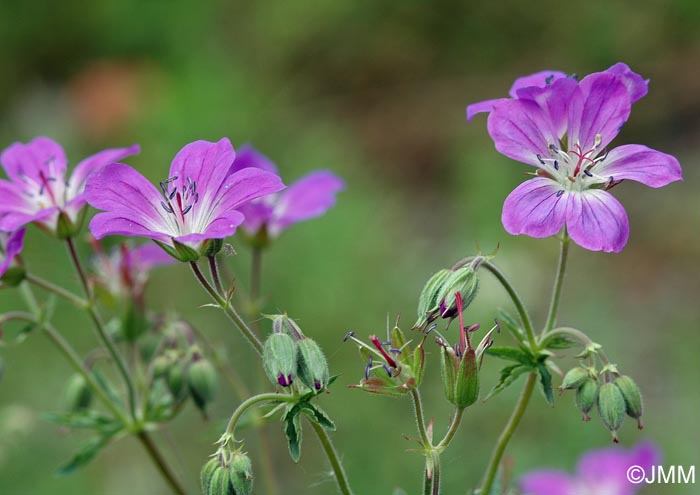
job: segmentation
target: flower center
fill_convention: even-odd
[[[606,159],[608,154],[606,150],[599,156],[600,151],[601,135],[596,135],[593,147],[584,150],[578,142],[573,144],[567,152],[553,144],[549,144],[549,157],[544,157],[538,154],[539,170],[537,174],[549,177],[562,185],[564,190],[571,191],[581,191],[592,188],[601,188],[608,189],[616,183],[612,176],[606,177],[596,174],[596,167]]]
[[[163,198],[160,202],[161,207],[170,215],[166,217],[176,233],[181,234],[189,233],[193,232],[193,221],[187,220],[193,216],[192,210],[199,201],[200,196],[197,190],[197,183],[188,178],[177,185],[178,175],[167,179],[159,183]]]
[[[65,207],[68,184],[63,179],[62,174],[57,171],[55,167],[55,160],[52,158],[46,162],[46,170],[39,171],[38,175],[33,177],[23,173],[19,175],[20,178],[25,185],[22,192],[34,205],[38,211],[53,206]]]

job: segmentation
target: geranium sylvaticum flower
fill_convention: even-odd
[[[87,178],[96,170],[112,162],[138,153],[140,148],[136,145],[130,147],[103,150],[79,162],[71,175],[67,177],[67,161],[64,150],[57,142],[45,137],[38,137],[27,143],[13,143],[1,153],[0,162],[10,180],[0,180],[0,230],[12,231],[32,222],[49,231],[64,236],[74,235],[80,227],[81,214],[86,203],[84,189]]]
[[[342,190],[345,186],[341,179],[329,171],[319,170],[310,173],[293,183],[285,190],[277,194],[272,194],[247,203],[241,209],[245,216],[245,220],[242,227],[249,236],[261,236],[263,240],[276,237],[285,229],[295,223],[318,217],[323,214],[335,204],[336,193]],[[269,159],[250,146],[245,146],[240,149],[232,166],[232,172],[253,168],[267,171],[273,173],[277,173],[277,168]]]
[[[521,479],[520,486],[522,495],[635,495],[646,483],[633,484],[627,477],[628,470],[636,465],[649,474],[652,467],[658,464],[660,457],[658,450],[651,443],[643,443],[630,450],[626,450],[620,447],[607,448],[590,451],[581,457],[575,474],[554,470],[542,470],[531,472]],[[630,472],[637,475],[642,471]]]
[[[0,278],[2,278],[5,274],[16,256],[20,253],[23,247],[24,229],[21,229],[15,232],[0,232]]]
[[[104,211],[96,215],[90,223],[91,233],[98,239],[108,235],[142,236],[154,240],[170,254],[182,261],[192,261],[205,254],[220,240],[233,234],[245,218],[240,209],[246,202],[281,190],[285,187],[277,174],[254,167],[232,172],[231,167],[235,158],[235,152],[229,140],[225,138],[217,142],[197,141],[186,145],[174,158],[167,178],[157,188],[136,170],[124,164],[110,164],[91,176],[86,187],[87,200],[93,207]]]
[[[468,119],[481,112],[488,112],[488,131],[499,152],[513,159],[536,167],[534,177],[517,187],[505,201],[502,217],[504,228],[513,235],[524,234],[538,238],[551,236],[566,228],[571,238],[585,249],[620,252],[626,244],[629,233],[629,223],[624,207],[607,191],[627,178],[657,189],[683,177],[677,158],[641,145],[624,145],[608,150],[609,143],[615,138],[630,115],[632,104],[647,94],[647,82],[623,63],[618,63],[605,71],[591,74],[579,81],[558,71],[545,71],[518,79],[510,90],[511,97],[484,101],[467,107]]]

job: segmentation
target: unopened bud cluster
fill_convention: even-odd
[[[273,332],[264,343],[263,352],[263,367],[267,376],[273,384],[286,388],[300,382],[307,388],[318,393],[326,388],[330,379],[329,369],[325,355],[318,344],[313,340],[305,336],[296,322],[286,315],[271,315]]]
[[[253,481],[252,465],[249,457],[244,453],[239,450],[229,453],[219,452],[203,466],[200,475],[201,487],[203,495],[248,495],[252,493]]]

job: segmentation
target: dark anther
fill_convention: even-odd
[[[553,165],[555,169],[555,170],[559,170],[559,165],[557,160],[556,159],[553,163]]]
[[[350,331],[344,336],[343,341],[344,342],[345,342],[352,337],[354,337],[355,333],[354,331]]]
[[[368,362],[365,368],[365,379],[368,381],[371,370],[373,362],[373,356],[371,355],[370,354]]]
[[[546,85],[547,85],[551,84],[554,78],[554,75],[549,75],[545,80]]]
[[[536,156],[539,162],[543,165],[545,165],[545,163],[542,158],[538,153]]]
[[[174,188],[172,192],[170,194],[168,198],[170,200],[172,200],[176,194],[177,192],[177,188]]]
[[[561,197],[563,195],[564,191],[565,190],[559,190],[556,194],[557,197]]]
[[[188,205],[182,212],[182,214],[183,216],[187,214],[192,208],[192,205]]]
[[[390,368],[386,365],[384,363],[383,368],[391,379],[392,376],[392,373]]]
[[[173,213],[173,210],[171,206],[166,204],[165,202],[161,201],[161,205],[165,211],[169,213]]]
[[[592,177],[593,177],[593,174],[587,169],[585,169],[584,172],[587,176]]]

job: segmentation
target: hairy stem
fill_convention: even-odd
[[[483,495],[489,495],[499,468],[501,460],[509,441],[517,428],[528,405],[536,385],[537,379],[537,373],[531,372],[528,377],[524,388],[513,412],[509,420],[501,434],[491,456],[482,485],[480,492]]]
[[[262,353],[263,345],[253,331],[240,316],[229,302],[225,300],[209,282],[204,275],[195,261],[191,261],[190,266],[195,276],[205,290],[220,307],[232,322],[236,325],[256,351],[260,356]]]
[[[544,332],[547,332],[553,328],[556,322],[560,300],[566,269],[568,256],[569,242],[569,238],[565,229],[562,238],[558,268],[553,291],[549,310],[544,330]]]
[[[179,495],[187,495],[186,490],[181,486],[174,473],[172,472],[167,463],[150,436],[146,431],[142,430],[138,432],[137,436],[141,443],[147,451],[163,477],[167,481],[173,492]]]
[[[86,309],[89,304],[89,302],[84,299],[61,287],[37,276],[27,272],[25,278],[28,282],[67,301],[81,309]]]
[[[220,278],[216,257],[217,256],[213,255],[208,257],[210,271],[214,285],[219,294],[225,294]]]
[[[416,388],[412,388],[410,392],[414,408],[415,417],[421,442],[422,442],[425,448],[433,447],[427,433],[423,408],[420,392]]]
[[[253,323],[253,327],[256,332],[259,332],[260,328],[259,319],[259,314],[262,309],[261,301],[262,293],[261,289],[262,285],[262,268],[263,252],[261,248],[253,246],[251,256],[250,285],[250,302],[252,310]]]
[[[85,308],[93,323],[99,338],[110,354],[120,373],[127,387],[129,408],[132,418],[137,421],[136,406],[136,394],[134,385],[125,363],[108,334],[95,307],[94,297],[93,293],[78,255],[72,237],[66,240],[71,260],[77,273],[89,304]]]
[[[234,433],[237,423],[246,411],[257,404],[268,402],[290,402],[296,399],[293,396],[276,393],[262,393],[251,397],[242,402],[234,411],[228,422],[224,435],[224,437],[228,437],[235,438]]]
[[[309,421],[316,434],[331,465],[339,490],[342,495],[353,495],[349,482],[341,461],[326,430],[321,426],[313,421]]]
[[[432,495],[440,495],[441,473],[440,454],[436,451],[434,449],[431,453],[432,465]]]
[[[465,409],[461,408],[457,408],[453,417],[452,421],[448,430],[444,437],[436,447],[436,449],[441,450],[445,448],[450,444],[459,428],[463,415]]]

